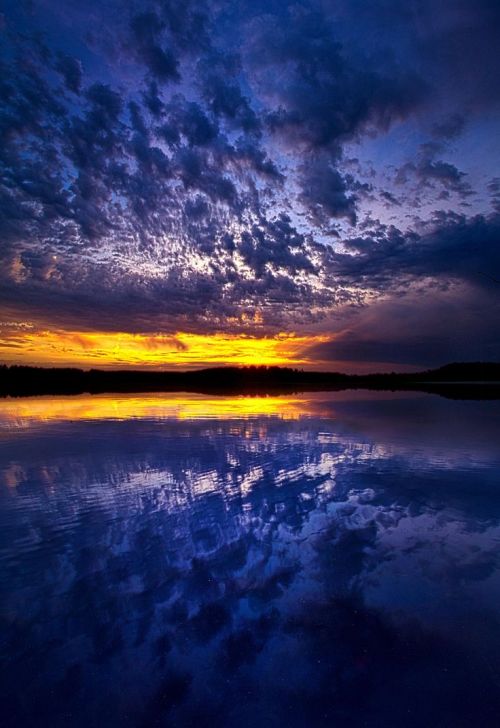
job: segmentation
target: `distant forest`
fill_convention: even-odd
[[[327,372],[313,372],[273,366],[218,367],[185,372],[129,370],[84,370],[76,368],[50,368],[0,365],[0,396],[20,396],[50,394],[115,393],[182,391],[204,393],[246,393],[263,394],[268,393],[351,389],[416,390],[431,392],[454,398],[500,398],[500,363],[483,362],[449,364],[437,369],[413,373],[394,373],[363,375],[355,375]]]

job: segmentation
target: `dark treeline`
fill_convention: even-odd
[[[0,396],[20,396],[48,394],[112,393],[167,391],[187,391],[205,393],[266,393],[349,389],[356,388],[391,390],[418,390],[438,393],[449,397],[468,398],[500,398],[500,363],[475,362],[449,364],[440,368],[416,373],[395,373],[364,375],[352,375],[337,373],[304,371],[297,369],[271,366],[220,367],[184,372],[171,372],[124,370],[83,370],[75,368],[44,368],[24,366],[0,366]]]

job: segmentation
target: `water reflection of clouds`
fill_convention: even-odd
[[[496,705],[482,648],[445,625],[457,626],[472,612],[494,625],[490,604],[499,591],[497,546],[500,535],[497,455],[483,444],[459,454],[458,440],[450,446],[450,459],[430,455],[419,439],[384,437],[390,428],[383,424],[378,440],[360,432],[361,413],[336,421],[316,416],[286,420],[272,416],[241,420],[147,420],[56,422],[0,443],[1,472],[0,545],[2,556],[2,614],[9,657],[4,680],[12,714],[45,710],[55,694],[61,711],[78,711],[77,725],[119,725],[127,714],[133,726],[171,720],[185,726],[197,721],[250,725],[265,719],[271,725],[361,724],[370,718],[373,725],[421,725],[436,717],[443,725],[456,709],[485,720]],[[434,696],[434,713],[415,703],[413,716],[406,717],[403,698],[411,699],[411,680],[432,691],[436,677],[445,673],[445,693]],[[463,705],[455,693],[469,685],[470,704]],[[467,410],[478,419],[490,403]],[[22,699],[16,683],[29,686]],[[490,639],[498,645],[498,623]],[[388,691],[398,693],[389,707]],[[483,713],[475,704],[483,694]]]

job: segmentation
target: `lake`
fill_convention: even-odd
[[[496,401],[457,401],[426,394],[341,392],[258,397],[213,397],[189,394],[51,397],[0,400],[0,597],[1,641],[0,709],[2,726],[98,727],[131,726],[340,726],[453,728],[500,725],[500,406]]]

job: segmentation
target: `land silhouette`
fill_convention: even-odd
[[[101,370],[95,369],[86,370],[75,368],[49,368],[13,365],[0,365],[0,396],[23,396],[53,394],[160,392],[184,391],[189,392],[223,394],[245,393],[250,394],[285,393],[305,391],[332,391],[350,389],[361,389],[403,391],[421,391],[435,393],[449,398],[500,399],[500,362],[470,362],[448,364],[439,368],[415,373],[391,373],[359,375],[330,372],[314,372],[291,368],[272,366],[219,367],[188,371]]]

